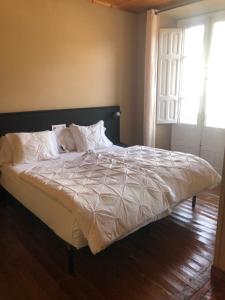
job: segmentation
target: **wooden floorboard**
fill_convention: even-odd
[[[76,262],[77,272],[75,276],[68,275],[66,268],[66,248],[64,243],[58,238],[40,221],[20,205],[11,200],[7,206],[0,205],[0,300],[23,299],[44,299],[94,299],[103,300],[127,299],[131,300],[192,299],[225,299],[225,282],[211,278],[210,272],[213,256],[218,208],[218,192],[211,192],[207,191],[198,195],[196,208],[192,211],[190,199],[180,204],[174,211],[172,215],[162,220],[149,225],[119,242],[116,243],[94,257],[86,247],[77,253]]]

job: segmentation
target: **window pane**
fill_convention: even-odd
[[[206,110],[206,126],[211,127],[221,128],[225,128],[225,34],[225,21],[224,21],[214,23],[212,34],[212,38],[210,55],[208,72],[207,77],[208,78],[207,85]]]
[[[182,65],[182,80],[181,84],[180,121],[181,123],[192,124],[197,124],[197,120],[199,109],[200,99],[202,94],[203,80],[203,58],[204,36],[204,25],[200,25],[191,27],[185,30],[184,45],[184,55]]]

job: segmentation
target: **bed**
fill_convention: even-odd
[[[39,189],[35,187],[21,179],[19,175],[21,172],[33,167],[32,165],[20,165],[18,166],[6,165],[2,167],[1,172],[2,173],[0,181],[2,187],[6,190],[16,199],[35,215],[51,228],[57,235],[69,244],[73,246],[77,249],[87,246],[87,242],[79,228],[75,218],[66,208],[62,206],[50,196],[43,192]],[[69,158],[70,154],[60,155]],[[76,154],[73,155],[76,157]]]
[[[0,114],[0,121],[1,135],[10,132],[16,132],[46,130],[55,124],[76,122],[82,125],[89,125],[103,119],[105,123],[107,136],[113,141],[114,146],[82,153],[74,152],[60,154],[57,160],[40,162],[34,164],[4,165],[1,169],[0,183],[2,187],[40,219],[67,243],[69,251],[68,259],[70,272],[74,271],[74,250],[79,249],[88,245],[94,255],[114,242],[150,223],[166,216],[171,212],[174,206],[178,205],[181,201],[193,196],[193,208],[195,205],[196,199],[195,195],[203,189],[219,183],[220,177],[206,161],[189,154],[184,154],[140,146],[125,148],[116,145],[120,145],[119,130],[119,115],[120,107],[113,107],[33,112],[6,114]]]

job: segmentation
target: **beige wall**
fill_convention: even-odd
[[[138,65],[137,74],[138,74],[137,81],[137,129],[136,127],[137,133],[137,143],[143,143],[143,117],[144,95],[144,77],[145,43],[145,36],[146,32],[145,28],[146,24],[146,17],[148,16],[144,13],[138,16],[138,38],[137,61],[137,67]],[[156,125],[156,147],[166,149],[170,149],[171,137],[171,129],[172,129],[171,125]],[[159,14],[159,28],[167,27],[176,27],[176,20],[163,14]]]
[[[137,42],[137,80],[136,101],[136,112],[137,116],[136,133],[136,140],[137,144],[143,144],[143,129],[144,101],[144,74],[145,54],[145,50],[146,28],[146,13],[143,13],[138,15],[137,26],[138,37]]]
[[[136,116],[135,112],[136,74],[136,31],[137,19],[136,15],[90,4],[87,0],[0,0],[0,35],[1,39],[0,54],[0,112],[79,107],[100,106],[119,104],[122,109],[122,138],[124,142],[134,143],[136,138],[135,132]]]
[[[0,35],[1,39],[0,56],[0,112],[81,107],[114,105],[119,104],[122,110],[121,125],[121,140],[130,144],[143,144],[143,113],[144,79],[145,37],[146,13],[137,15],[91,4],[85,0],[0,0]],[[156,128],[156,147],[170,148],[171,126],[161,125]],[[160,15],[160,27],[174,26],[175,21],[169,17]]]

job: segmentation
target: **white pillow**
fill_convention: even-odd
[[[42,131],[44,132],[21,133],[11,133],[6,135],[10,145],[10,147],[13,153],[13,163],[16,164],[31,163],[37,161],[54,159],[58,158],[58,153],[54,139],[51,131]]]
[[[55,132],[58,147],[58,151],[61,152],[69,152],[76,151],[76,145],[71,132],[69,128],[63,128],[62,127],[54,129],[54,134]]]
[[[0,139],[0,166],[1,166],[5,164],[12,163],[13,161],[12,152],[8,141],[6,137],[4,136],[3,135]]]
[[[105,132],[104,122],[102,120],[97,123],[93,125],[87,126],[80,126],[73,124],[70,125],[70,129],[72,133],[74,140],[76,144],[77,151],[80,152],[97,149],[105,147],[109,147],[112,146],[112,142],[106,137]]]

